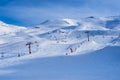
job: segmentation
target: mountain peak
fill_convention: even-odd
[[[45,25],[54,26],[68,26],[77,25],[77,20],[65,18],[66,19],[59,19],[51,20],[47,20],[41,23],[41,25]]]
[[[78,21],[73,19],[65,18],[66,19],[62,19],[62,20],[71,25],[77,25],[77,23]]]

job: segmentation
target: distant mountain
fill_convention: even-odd
[[[77,20],[71,19],[58,19],[54,20],[47,20],[41,23],[41,25],[52,26],[52,27],[61,26],[69,26],[78,25],[77,22]]]
[[[83,18],[78,20],[70,19],[63,19],[51,20],[47,20],[43,22],[39,25],[36,26],[42,26],[40,25],[45,26],[48,28],[55,28],[53,27],[57,28],[56,27],[58,28],[68,26],[78,26],[78,29],[83,30],[101,30],[116,29],[114,30],[119,29],[120,29],[120,17],[118,16],[114,17],[116,16],[110,17],[101,17],[97,18],[97,17],[90,16],[90,17]]]

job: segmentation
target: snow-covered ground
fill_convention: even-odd
[[[119,73],[120,75],[120,57],[119,59],[120,54],[119,53],[120,47],[106,47],[108,48],[104,48],[104,49],[89,53],[89,54],[80,55],[76,56],[63,56],[57,57],[41,58],[33,59],[26,61],[23,60],[24,64],[15,65],[10,67],[4,68],[3,67],[1,72],[3,73],[0,77],[1,80],[37,80],[119,80],[120,78]]]
[[[46,20],[46,21],[32,28],[28,28],[11,25],[7,24],[3,22],[0,22],[0,79],[5,80],[9,80],[7,79],[14,80],[35,80],[42,80],[40,79],[47,80],[78,80],[82,79],[83,80],[116,80],[120,79],[118,75],[120,71],[119,70],[120,65],[119,62],[120,61],[118,57],[120,52],[119,48],[120,44],[120,31],[119,26],[120,22],[120,18],[118,15],[117,17],[97,18],[93,17],[89,17],[79,20],[79,21],[71,19]],[[29,53],[29,49],[31,49],[31,53]]]

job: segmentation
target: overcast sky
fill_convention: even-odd
[[[33,26],[40,23],[45,20],[48,19],[54,19],[67,18],[80,19],[81,17],[96,16],[108,16],[119,15],[120,11],[120,4],[119,6],[120,1],[118,0],[0,0],[0,20],[1,20],[7,23],[19,25],[28,26]]]

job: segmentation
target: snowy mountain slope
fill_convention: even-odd
[[[17,65],[11,66],[13,67],[9,67],[6,69],[4,69],[1,71],[0,72],[5,73],[2,75],[0,75],[0,79],[5,80],[9,80],[7,79],[14,80],[50,80],[116,80],[120,79],[120,75],[119,77],[120,71],[120,60],[119,55],[120,57],[119,51],[120,47],[106,47],[104,49],[89,53],[89,54],[80,55],[76,56],[64,56],[48,58],[42,58],[34,59],[27,61],[23,64]]]
[[[113,29],[117,27],[115,26],[111,28],[106,26],[106,22],[109,20],[112,20],[117,19],[113,17],[113,19],[107,18],[103,18],[87,17],[89,18],[82,19],[78,21],[76,20],[71,19],[67,19],[48,21],[44,22],[39,25],[35,27],[31,28],[18,27],[13,25],[8,25],[4,23],[0,23],[2,24],[0,28],[1,33],[0,38],[0,69],[1,69],[8,66],[18,64],[25,61],[26,63],[26,60],[43,58],[47,57],[66,56],[81,55],[96,51],[96,50],[100,50],[106,48],[104,47],[113,46],[120,46],[119,44],[120,44],[119,36],[120,34],[119,29]],[[31,53],[29,53],[29,50],[30,46],[25,44],[29,44],[27,43],[31,43]],[[2,30],[4,33],[8,30],[11,30],[6,33],[6,34],[2,34]],[[115,22],[115,24],[119,24],[117,23]],[[13,28],[14,26],[14,30]]]
[[[1,35],[5,34],[3,35],[12,33],[26,29],[25,27],[21,27],[8,24],[4,23],[5,22],[0,21],[0,35]]]
[[[81,27],[79,27],[80,31],[81,29],[84,30],[108,30],[105,26],[105,22],[99,18],[93,17],[88,17],[86,18],[80,20],[82,21],[78,22],[81,24]]]
[[[70,19],[61,19],[51,20],[47,20],[42,23],[41,24],[34,27],[34,28],[27,31],[26,32],[34,34],[40,34],[53,31],[54,30],[59,29],[57,30],[62,29],[70,29],[85,30],[110,30],[110,29],[114,30],[112,29],[116,30],[120,30],[119,23],[119,16],[117,17],[111,17],[113,18],[109,17],[102,17],[98,18],[94,17],[89,17],[82,19],[78,20]],[[118,21],[115,20],[117,19]],[[112,26],[114,27],[111,27]]]
[[[67,26],[78,25],[77,22],[79,21],[72,19],[58,19],[54,20],[47,20],[41,23],[41,25],[45,25],[49,27],[54,27]]]
[[[120,17],[119,16],[105,17],[99,17],[99,18],[91,16],[91,17],[84,18],[79,20],[69,19],[63,19],[49,20],[44,21],[44,22],[37,26],[35,27],[41,27],[42,29],[42,26],[46,26],[47,28],[51,28],[56,29],[67,26],[78,26],[78,29],[83,30],[104,30],[115,29],[119,29]]]
[[[31,29],[27,30],[26,33],[27,33],[31,34],[29,33],[36,34],[41,34],[46,32],[50,32],[57,29],[65,28],[69,28],[69,26],[73,27],[71,26],[77,26],[78,24],[77,20],[71,19],[57,19],[55,20],[47,20],[43,22],[39,25],[36,26]]]

